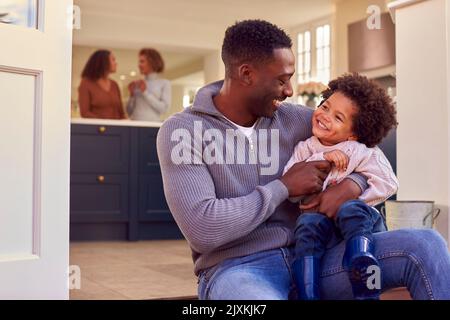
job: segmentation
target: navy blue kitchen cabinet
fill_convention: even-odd
[[[164,194],[160,167],[157,155],[156,142],[157,130],[150,130],[143,128],[139,128],[139,135],[138,139],[139,143],[139,174],[138,178],[139,192],[139,207],[138,211],[139,239],[151,239],[154,235],[160,239],[164,239],[181,238],[181,233],[178,228],[171,227],[176,224],[167,205]]]
[[[129,190],[128,185],[128,175],[114,175],[110,174],[104,175],[82,174],[73,174],[71,177],[71,220],[74,222],[85,222],[103,220],[103,221],[126,222],[128,218],[128,194]]]
[[[72,125],[71,146],[71,173],[128,173],[129,169],[130,139],[130,127],[120,127],[89,125]]]
[[[109,240],[176,239],[182,238],[182,234],[175,223],[165,200],[160,169],[156,149],[156,136],[159,128],[149,127],[107,126],[100,125],[72,124],[71,143],[70,239],[75,241],[92,240]]]

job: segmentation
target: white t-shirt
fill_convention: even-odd
[[[255,130],[254,129],[256,125],[259,121],[259,119],[252,125],[254,126],[248,127],[241,126],[237,124],[230,120],[231,119],[226,118],[229,122],[236,126],[249,140],[251,136]]]

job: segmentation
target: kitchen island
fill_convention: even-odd
[[[182,235],[175,222],[166,203],[156,148],[156,137],[161,123],[144,121],[89,119],[74,118],[71,122],[71,164],[70,203],[70,239],[76,241],[172,239],[181,239]]]

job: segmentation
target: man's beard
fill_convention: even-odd
[[[273,105],[273,99],[274,95],[267,95],[267,94],[264,96],[260,96],[249,99],[248,104],[249,102],[250,109],[252,112],[252,114],[259,118],[260,117],[264,117],[271,118],[273,117],[276,110]]]

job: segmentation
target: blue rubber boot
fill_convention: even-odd
[[[343,268],[348,271],[349,277],[352,287],[353,295],[356,300],[378,300],[381,292],[381,277],[379,263],[373,254],[374,248],[372,241],[364,236],[355,236],[346,242],[346,247],[343,259]],[[374,279],[377,275],[373,273],[378,271],[378,280]]]
[[[319,281],[320,263],[320,259],[312,256],[305,256],[299,258],[295,260],[293,264],[293,268],[294,276],[298,292],[298,300],[320,300],[319,289]]]

